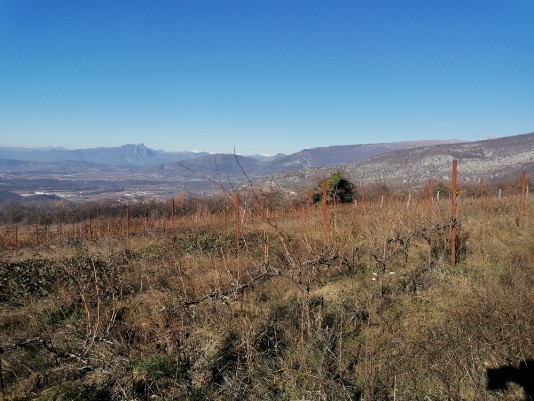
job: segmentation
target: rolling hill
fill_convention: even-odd
[[[462,141],[454,140],[434,140],[412,141],[404,141],[387,143],[369,144],[343,145],[305,149],[299,152],[279,158],[262,166],[262,171],[267,174],[286,171],[303,169],[313,167],[322,167],[357,162],[379,154],[404,149],[410,149],[441,144],[458,143]]]
[[[418,186],[425,184],[429,178],[435,181],[450,181],[452,160],[458,160],[458,168],[459,180],[465,182],[476,182],[481,179],[487,182],[505,180],[519,176],[519,172],[523,170],[534,173],[534,133],[521,135],[471,142],[443,144],[398,150],[380,154],[358,162],[344,164],[336,167],[344,171],[349,178],[356,182],[383,182],[389,184]],[[286,188],[293,188],[297,185],[308,186],[318,178],[327,175],[334,169],[330,167],[304,169],[300,171],[277,174],[273,179]]]
[[[507,179],[513,175],[518,175],[521,170],[534,171],[534,133],[522,135],[464,143],[441,145],[396,151],[375,156],[361,163],[353,163],[346,165],[346,171],[352,175],[373,181],[381,180],[399,183],[422,183],[429,179],[436,180],[450,180],[452,159],[458,160],[458,173],[461,180],[466,181],[477,181],[481,178],[485,181],[497,181]]]

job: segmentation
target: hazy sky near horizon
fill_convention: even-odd
[[[246,153],[290,153],[309,147],[407,140],[456,138],[470,140],[534,132],[534,0],[521,0],[201,0],[0,0],[0,146],[84,148],[139,143],[158,149],[216,151]]]

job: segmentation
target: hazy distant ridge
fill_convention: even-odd
[[[143,144],[127,144],[119,147],[99,147],[95,148],[71,150],[59,147],[35,148],[20,148],[0,147],[0,159],[35,162],[54,163],[67,162],[94,163],[110,166],[129,166],[146,167],[151,166],[167,175],[173,173],[175,169],[183,169],[177,162],[182,162],[190,168],[212,175],[221,173],[226,174],[239,173],[241,170],[235,161],[234,154],[211,154],[207,152],[195,152],[187,151],[169,152],[151,149]],[[431,141],[409,141],[375,144],[344,145],[306,149],[290,155],[278,154],[273,156],[255,155],[239,156],[242,160],[247,172],[259,175],[295,170],[311,167],[327,166],[358,161],[378,154],[394,150],[446,143],[451,140],[433,140]]]
[[[71,150],[59,147],[38,148],[34,149],[28,148],[20,148],[0,147],[0,159],[53,163],[58,162],[87,162],[113,166],[145,166],[165,163],[171,161],[184,160],[207,155],[207,152],[192,152],[188,151],[170,152],[159,150],[154,150],[142,144],[135,145],[131,144],[127,144],[119,147],[103,147],[84,149]]]

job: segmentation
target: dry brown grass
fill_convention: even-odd
[[[0,343],[6,400],[76,400],[145,399],[153,395],[163,399],[336,400],[461,400],[521,399],[523,389],[513,386],[506,394],[487,390],[486,369],[521,363],[534,357],[534,204],[527,198],[524,224],[517,225],[519,199],[486,199],[482,206],[476,198],[459,201],[458,266],[450,268],[448,251],[450,210],[446,200],[430,207],[424,197],[400,200],[329,207],[325,239],[321,206],[299,205],[275,208],[271,216],[249,197],[237,249],[233,211],[211,213],[205,207],[191,215],[176,218],[173,229],[167,220],[164,233],[162,221],[133,221],[129,239],[119,229],[106,231],[107,222],[95,219],[93,236],[53,236],[37,245],[30,240],[35,227],[20,227],[18,249],[14,250],[10,231],[4,231],[0,283]]]

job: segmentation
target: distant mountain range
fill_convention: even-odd
[[[534,133],[522,135],[469,142],[454,140],[430,141],[415,141],[323,147],[306,149],[290,155],[277,154],[273,156],[221,154],[210,154],[206,152],[169,152],[153,150],[143,145],[125,145],[120,147],[71,150],[60,148],[27,149],[21,148],[0,148],[0,190],[4,191],[3,197],[11,197],[6,191],[21,195],[35,193],[51,194],[81,200],[107,197],[122,197],[126,200],[139,196],[172,196],[180,192],[199,194],[215,193],[221,189],[210,180],[227,184],[238,185],[246,182],[247,177],[259,185],[268,181],[283,189],[290,191],[316,184],[317,180],[340,168],[353,182],[381,182],[398,185],[420,186],[429,179],[437,181],[449,181],[452,159],[458,159],[460,180],[475,182],[482,178],[487,182],[517,177],[520,170],[534,171]]]
[[[211,154],[207,152],[196,152],[186,151],[170,152],[152,149],[142,144],[127,144],[119,147],[103,147],[71,150],[60,147],[32,148],[0,147],[0,159],[19,161],[50,163],[68,162],[73,163],[93,163],[110,166],[133,166],[137,167],[154,166],[180,161],[199,159],[191,164],[199,168],[205,167],[209,170],[217,159],[224,161],[236,158]],[[253,155],[241,156],[249,168],[266,173],[353,162],[375,155],[389,151],[452,142],[435,140],[433,141],[411,141],[376,144],[337,146],[306,149],[290,155],[278,154],[273,156],[259,155]],[[172,169],[172,164],[162,169]],[[227,164],[231,171],[236,168]],[[224,169],[218,166],[223,173],[227,173]]]
[[[340,165],[363,160],[372,156],[392,151],[440,144],[461,143],[457,140],[435,140],[431,141],[408,141],[378,144],[346,145],[306,149],[290,155],[278,154],[272,158],[262,159],[251,156],[238,156],[227,154],[220,154],[203,156],[178,162],[170,162],[158,167],[158,172],[166,176],[178,174],[184,174],[187,168],[190,173],[200,172],[213,178],[220,176],[237,176],[242,175],[241,167],[249,174],[254,177],[269,175],[281,172],[300,170],[308,168]]]
[[[0,159],[6,159],[22,161],[43,162],[49,163],[64,162],[83,162],[94,163],[113,166],[143,166],[159,164],[171,161],[183,160],[210,154],[206,152],[191,152],[187,151],[173,152],[169,152],[151,149],[142,144],[135,145],[131,144],[127,144],[119,147],[100,147],[96,148],[71,150],[60,147],[34,148],[24,148],[0,147]]]

